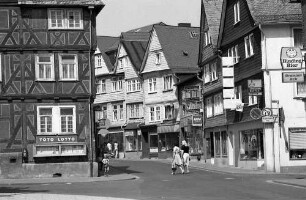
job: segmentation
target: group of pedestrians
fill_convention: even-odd
[[[102,166],[98,168],[104,168],[104,176],[108,176],[109,171],[110,167],[109,166],[109,162],[112,157],[118,158],[118,143],[115,141],[113,146],[109,141],[108,143],[104,143],[104,145],[100,148],[100,152],[98,157],[98,161],[100,164],[98,165]],[[114,150],[113,148],[114,145]]]
[[[177,168],[180,168],[182,174],[187,173],[189,173],[189,164],[190,160],[189,151],[189,147],[186,141],[184,140],[183,139],[181,148],[176,145],[174,146],[173,151],[173,158],[171,166],[173,176],[176,172]]]

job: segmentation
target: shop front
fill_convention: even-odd
[[[161,124],[161,125],[157,127],[157,131],[158,135],[157,134],[158,144],[158,158],[172,158],[173,154],[173,148],[176,144],[177,147],[179,144],[179,124],[173,124],[169,125]]]
[[[139,127],[141,131],[142,139],[142,153],[141,158],[151,158],[158,157],[158,137],[157,128],[157,124],[150,124],[144,125],[146,124],[140,124]]]
[[[125,154],[125,158],[138,159],[141,157],[142,153],[142,142],[141,131],[139,127],[140,122],[135,122],[133,123],[128,123],[124,129],[124,144],[125,150],[124,148]]]

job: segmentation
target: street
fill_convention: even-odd
[[[108,197],[130,199],[210,199],[208,200],[224,199],[228,200],[233,199],[276,199],[280,200],[295,199],[306,199],[306,189],[302,188],[272,183],[271,180],[292,177],[298,178],[302,175],[263,175],[233,174],[212,172],[194,168],[191,169],[189,174],[181,174],[171,175],[171,166],[166,161],[162,162],[155,160],[127,161],[129,160],[111,160],[111,166],[115,169],[140,177],[134,180],[111,181],[79,183],[60,183],[38,184],[6,185],[1,185],[0,188],[1,193],[10,193],[13,195],[17,193],[30,194],[37,193],[52,194],[87,195],[81,199],[87,199],[88,196],[97,197]],[[2,196],[2,199],[11,199],[9,194],[6,198]]]

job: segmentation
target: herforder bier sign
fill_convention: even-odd
[[[300,70],[302,67],[302,54],[300,49],[299,48],[291,47],[282,47],[281,52],[280,58],[282,67],[285,70]]]

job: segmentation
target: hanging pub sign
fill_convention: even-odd
[[[290,47],[282,47],[281,52],[280,58],[282,67],[285,70],[301,70],[302,68],[302,62],[303,62],[302,58],[302,54],[300,48]]]

